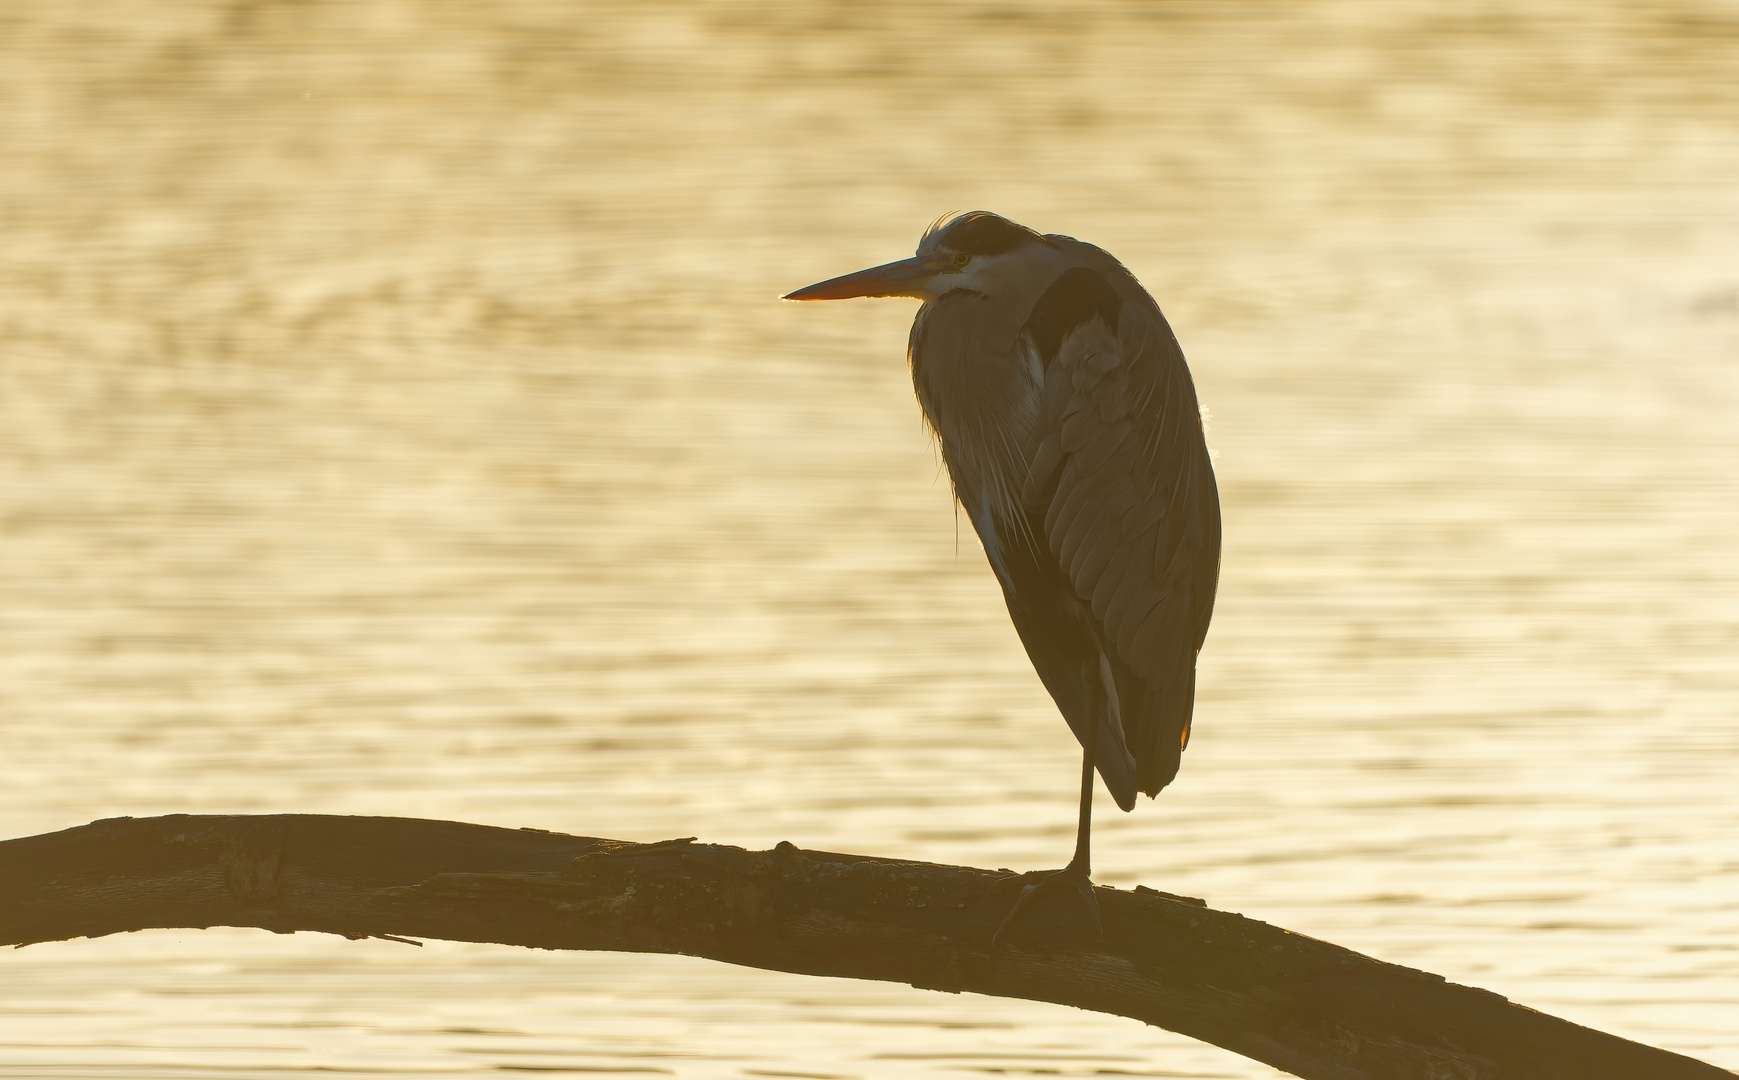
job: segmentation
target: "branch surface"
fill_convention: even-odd
[[[1078,900],[1061,894],[1042,899],[1003,948],[988,944],[1024,879],[1006,872],[803,850],[786,843],[764,852],[678,840],[647,844],[421,819],[308,815],[174,816],[110,819],[51,834],[0,842],[0,943],[17,945],[153,928],[258,927],[277,932],[318,931],[353,937],[433,938],[545,948],[675,953],[788,972],[910,983],[919,988],[1039,1000],[1130,1017],[1212,1043],[1310,1080],[1732,1080],[1734,1074],[1702,1062],[1570,1023],[1426,972],[1394,965],[1185,898],[1148,890],[1096,889],[1106,934],[1093,934]]]

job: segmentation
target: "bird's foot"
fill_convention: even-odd
[[[1034,883],[1024,886],[1010,911],[993,936],[992,949],[999,947],[1036,900],[1045,892],[1060,886],[1072,886],[1081,898],[1092,921],[1095,932],[1102,936],[1104,928],[1088,868],[1071,863],[1069,866],[1046,875]]]

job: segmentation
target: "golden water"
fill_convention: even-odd
[[[902,362],[909,303],[779,304],[787,289],[904,254],[937,214],[979,207],[1106,245],[1143,278],[1173,320],[1210,410],[1228,533],[1219,609],[1203,658],[1197,732],[1176,785],[1126,817],[1101,804],[1095,861],[1107,885],[1149,884],[1482,986],[1578,1021],[1739,1068],[1739,7],[1729,2],[1372,2],[1039,5],[107,2],[14,7],[0,28],[0,835],[27,835],[118,814],[311,811],[440,817],[647,840],[685,834],[1027,869],[1059,864],[1070,848],[1076,751],[1025,660],[919,423]],[[227,930],[44,945],[0,957],[0,1077],[441,1076],[523,1069],[725,1076],[916,1077],[1035,1073],[1260,1078],[1272,1070],[1138,1023],[1046,1006],[746,971],[689,960],[330,940]]]

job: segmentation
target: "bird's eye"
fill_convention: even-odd
[[[971,258],[970,254],[963,252],[957,252],[952,257],[952,264],[956,267],[964,267],[969,263]]]

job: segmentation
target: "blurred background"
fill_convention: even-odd
[[[1071,849],[1077,750],[1029,666],[919,418],[902,355],[914,303],[781,304],[790,288],[907,254],[938,214],[982,207],[1111,249],[1161,301],[1211,415],[1227,534],[1218,613],[1203,656],[1195,736],[1176,784],[1126,817],[1102,800],[1094,855],[1102,883],[1158,887],[1488,989],[1579,1022],[1739,1068],[1739,113],[1739,4],[1709,0],[1403,0],[1042,4],[105,1],[16,7],[0,27],[0,836],[24,836],[119,814],[308,812],[426,816],[617,837],[813,847],[1026,870],[1060,865]],[[782,975],[673,958],[364,942],[219,929],[42,945],[0,957],[0,1077],[460,1076],[508,1071],[841,1078],[1027,1075],[1268,1078],[1273,1070],[1136,1022],[1041,1005]]]

